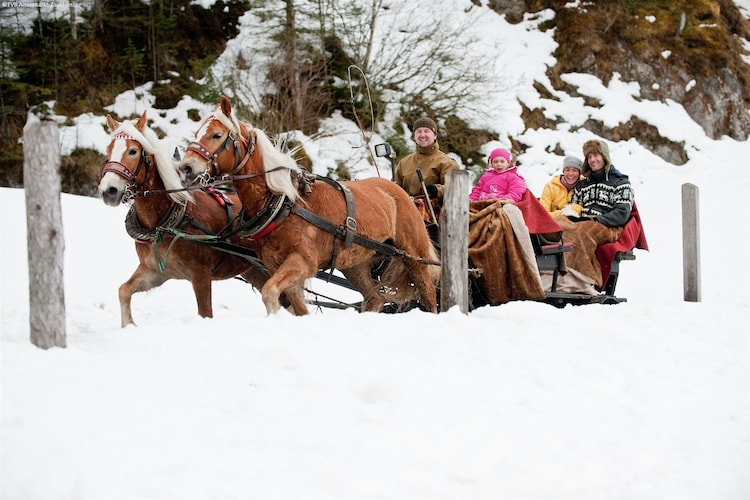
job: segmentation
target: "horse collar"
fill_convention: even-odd
[[[244,207],[239,216],[239,228],[237,234],[242,238],[247,238],[251,240],[258,240],[268,235],[280,225],[288,216],[291,212],[293,203],[288,200],[286,195],[282,194],[278,194],[272,196],[258,213],[249,219]]]
[[[172,202],[170,208],[156,225],[154,229],[148,230],[143,227],[138,217],[134,206],[131,206],[126,216],[125,221],[126,231],[134,240],[145,243],[151,243],[156,240],[158,228],[178,228],[182,226],[185,220],[185,214],[192,209],[191,203],[183,205]]]

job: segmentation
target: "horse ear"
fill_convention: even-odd
[[[119,126],[119,123],[112,118],[109,114],[106,116],[107,126],[109,133],[113,133]]]
[[[220,99],[220,107],[225,116],[230,117],[231,115],[231,103],[228,97],[222,95]]]
[[[139,118],[135,126],[137,130],[142,131],[143,131],[147,123],[147,112],[145,109],[142,114]]]

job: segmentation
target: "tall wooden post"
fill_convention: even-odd
[[[468,311],[468,240],[469,218],[469,172],[462,170],[454,170],[447,173],[441,218],[440,242],[441,246],[441,296],[440,301],[441,311],[446,311],[457,304],[461,312],[467,315]]]
[[[700,263],[699,199],[698,187],[692,184],[686,183],[682,185],[682,217],[683,239],[683,274],[684,300],[691,302],[701,302]]]
[[[26,202],[30,313],[30,337],[33,344],[43,349],[66,346],[63,264],[64,243],[61,212],[59,167],[60,159],[58,125],[53,122],[41,122],[30,114],[28,121],[24,128],[23,143],[24,167],[23,174]]]

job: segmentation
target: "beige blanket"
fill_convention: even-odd
[[[492,304],[500,304],[515,300],[542,300],[545,296],[528,230],[522,216],[520,209],[510,201],[502,200],[489,200],[470,203],[469,226],[469,256],[472,266],[483,271],[477,282],[483,293]]]
[[[602,275],[600,263],[596,255],[596,247],[602,244],[614,242],[618,240],[623,231],[622,227],[611,228],[593,221],[573,222],[564,216],[559,216],[554,219],[563,230],[563,241],[567,243],[573,243],[573,250],[565,254],[567,268],[574,270],[588,278],[600,290],[602,286]]]

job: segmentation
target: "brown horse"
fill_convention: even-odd
[[[379,312],[387,302],[402,303],[416,299],[425,310],[437,311],[435,282],[439,276],[438,255],[431,242],[421,216],[405,191],[388,179],[372,178],[332,185],[319,179],[313,182],[297,164],[293,157],[280,151],[263,131],[239,120],[233,115],[229,98],[222,97],[216,110],[203,121],[179,167],[186,184],[190,185],[199,177],[223,175],[233,180],[243,205],[246,219],[264,229],[253,235],[258,241],[258,253],[272,275],[261,291],[268,314],[278,311],[280,292],[286,292],[293,312],[298,315],[307,314],[303,290],[305,280],[315,276],[319,269],[338,268],[363,296],[362,310]],[[380,281],[373,279],[371,270],[382,258],[381,247],[367,242],[383,243],[400,251],[391,260]],[[326,221],[332,228],[324,229],[310,220]]]
[[[171,241],[156,242],[157,227],[175,228],[193,234],[219,233],[223,228],[232,226],[234,217],[242,208],[237,196],[218,192],[193,191],[191,195],[182,186],[176,168],[176,163],[164,148],[154,132],[146,124],[146,111],[138,119],[119,123],[108,115],[106,119],[112,140],[107,148],[107,159],[98,189],[105,204],[112,206],[132,200],[133,204],[126,219],[126,228],[134,239],[139,265],[130,278],[119,287],[122,327],[134,323],[131,310],[131,300],[133,293],[146,291],[159,286],[169,279],[185,279],[191,282],[197,302],[199,316],[212,318],[212,280],[222,280],[240,275],[259,290],[269,277],[264,269],[253,265],[244,258],[231,255],[194,242],[178,240],[170,247]],[[250,246],[253,242],[236,238],[235,243]]]

